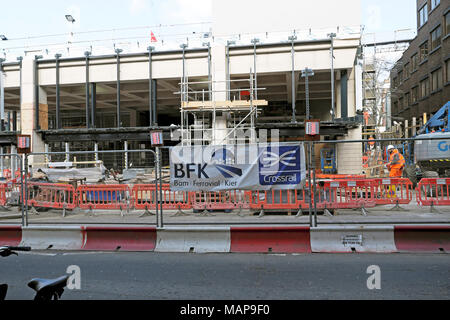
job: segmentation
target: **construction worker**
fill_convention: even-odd
[[[387,167],[390,173],[389,172],[389,177],[394,178],[401,178],[403,174],[403,170],[405,166],[405,160],[403,156],[393,145],[389,145],[387,151],[388,149],[389,157],[389,162],[387,165]]]

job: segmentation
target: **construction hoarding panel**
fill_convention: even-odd
[[[170,148],[171,191],[204,191],[245,190],[301,189],[306,176],[304,143],[274,143],[268,144],[232,145],[214,146],[178,146]]]

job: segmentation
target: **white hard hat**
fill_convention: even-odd
[[[393,145],[389,145],[387,149],[388,151],[392,149],[396,149],[395,148]]]

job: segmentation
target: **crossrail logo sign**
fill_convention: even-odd
[[[300,150],[299,146],[280,146],[274,147],[268,146],[266,147],[260,148],[259,167],[259,181],[261,185],[282,185],[299,184],[301,181],[301,177]]]

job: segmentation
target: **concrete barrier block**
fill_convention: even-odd
[[[310,239],[310,227],[231,227],[231,252],[267,253],[271,252],[278,253],[307,253],[311,252]]]
[[[43,250],[47,249],[62,250],[81,250],[84,245],[84,239],[81,227],[77,226],[65,226],[61,227],[57,226],[29,226],[22,228],[22,241],[20,242],[20,246],[30,246],[34,250]]]
[[[394,239],[394,226],[325,226],[321,227],[311,228],[310,236],[311,238],[311,248],[312,252],[336,253],[347,252],[363,252],[386,253],[397,252]]]
[[[185,228],[177,227],[171,227],[169,228],[157,229],[157,237],[155,251],[160,252],[184,252],[207,253],[225,253],[230,251],[230,227],[189,227]]]
[[[109,227],[87,226],[82,228],[85,235],[85,244],[82,250],[91,250],[112,251],[116,250],[125,251],[153,251],[156,244],[156,227]]]
[[[0,246],[18,246],[20,243],[22,239],[22,228],[21,226],[13,225],[3,225],[1,226],[0,227]]]

